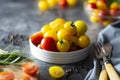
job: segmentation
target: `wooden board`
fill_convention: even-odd
[[[20,66],[8,65],[0,65],[0,68],[4,70],[5,71],[9,71],[14,73],[15,77],[15,79],[13,80],[21,80],[21,78],[24,74],[24,73],[21,68]],[[39,80],[39,76],[40,78],[39,73],[34,77],[38,78],[36,79]]]

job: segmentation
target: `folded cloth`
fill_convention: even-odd
[[[120,20],[118,21],[113,23],[109,25],[101,31],[100,32],[98,35],[98,41],[104,44],[107,43],[113,44],[112,45],[113,48],[111,53],[112,54],[111,57],[111,62],[113,66],[120,76]],[[95,58],[94,57],[93,62],[94,66],[93,69],[90,70],[86,76],[84,80],[98,80],[99,79],[100,69],[98,60]]]

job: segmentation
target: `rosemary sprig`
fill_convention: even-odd
[[[26,62],[30,61],[34,61],[32,59],[22,55],[16,50],[11,51],[13,52],[8,53],[7,51],[1,50],[0,51],[1,55],[0,53],[0,65],[11,65],[9,64],[16,65],[21,65]]]

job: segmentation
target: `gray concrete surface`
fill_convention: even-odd
[[[10,33],[17,34],[22,34],[28,36],[28,37],[33,33],[40,30],[41,26],[47,23],[48,23],[58,17],[61,17],[67,20],[71,20],[74,21],[80,19],[86,22],[88,26],[87,36],[88,35],[89,35],[91,40],[91,42],[95,42],[97,39],[97,35],[99,32],[103,27],[99,26],[96,24],[91,24],[89,21],[88,17],[84,11],[81,3],[76,7],[69,9],[62,10],[58,9],[58,10],[44,12],[44,13],[39,10],[38,11],[37,4],[37,0],[0,0],[0,48],[3,49],[10,45],[10,46],[9,50],[18,49],[23,51],[21,53],[27,56],[31,56],[30,54],[29,45],[28,41],[24,42],[25,43],[20,46],[14,46],[10,44],[5,44],[2,42],[2,38],[6,36]],[[69,78],[65,78],[65,77],[59,80],[84,80],[84,78],[89,70],[92,66],[91,57],[88,57],[88,58],[84,60],[77,63],[64,65],[60,65],[61,66],[65,69],[68,69],[73,67],[74,66],[80,67],[79,68],[79,73],[74,73],[69,76]],[[40,68],[40,80],[53,80],[55,79],[51,78],[48,72],[48,68],[53,65],[58,65],[60,64],[54,64],[48,63],[35,59],[36,63],[38,63]]]

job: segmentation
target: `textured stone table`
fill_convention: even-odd
[[[62,17],[67,20],[71,20],[74,21],[80,19],[86,22],[88,26],[87,36],[88,35],[89,35],[92,42],[95,42],[97,39],[97,35],[102,28],[103,27],[96,25],[98,24],[92,24],[90,23],[86,14],[83,9],[81,2],[78,7],[75,7],[70,9],[60,10],[48,11],[44,13],[40,12],[37,7],[36,2],[38,1],[32,0],[0,0],[0,48],[3,49],[10,45],[9,51],[10,50],[17,49],[22,50],[22,54],[26,55],[27,56],[31,56],[30,54],[29,45],[28,41],[23,44],[20,45],[22,46],[14,46],[10,44],[6,44],[2,42],[2,38],[6,36],[10,33],[15,34],[22,34],[28,36],[35,32],[40,30],[41,26],[47,23],[48,23],[58,17]],[[74,66],[80,67],[79,68],[79,73],[75,73],[71,74],[68,78],[65,77],[60,80],[83,80],[87,73],[90,68],[92,68],[92,64],[91,59],[92,61],[91,57],[88,57],[88,58],[84,60],[77,63],[64,65],[60,65],[61,66],[65,69],[68,69],[73,67]],[[48,72],[48,68],[53,65],[58,65],[60,64],[52,64],[48,63],[35,59],[36,63],[38,63],[40,68],[40,80],[53,80],[55,79],[51,78]]]

